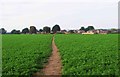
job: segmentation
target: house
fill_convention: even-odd
[[[84,34],[97,34],[97,30],[89,30],[89,31],[81,33]]]
[[[68,34],[67,30],[61,30],[61,33],[66,34]]]
[[[77,33],[81,34],[86,32],[83,30],[79,30],[78,29]]]
[[[112,29],[110,30],[112,34],[115,34],[120,33],[120,30],[118,29]]]
[[[98,34],[108,34],[110,32],[108,30],[104,29],[100,29]]]
[[[78,30],[74,30],[74,33],[78,33]]]

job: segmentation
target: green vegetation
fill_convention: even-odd
[[[33,73],[34,72],[39,71],[37,70],[43,68],[43,64],[47,62],[47,58],[50,56],[52,50],[51,47],[52,35],[26,35],[22,34],[20,35],[2,35],[2,43],[3,41],[2,48],[2,70],[3,70],[2,72],[3,76],[6,75],[17,75],[15,76],[24,75],[29,75]]]
[[[0,35],[0,77],[2,76],[2,35]]]
[[[116,34],[112,34],[102,35],[98,34],[94,35],[90,35],[70,34],[58,34],[56,35],[55,36],[55,41],[60,53],[62,61],[63,68],[62,69],[62,75],[118,75],[119,73],[118,65],[119,65],[118,61],[120,61],[118,57],[118,35]],[[44,35],[43,34],[39,35],[26,35],[23,34],[19,35],[2,35],[2,59],[2,70],[3,77],[6,75],[14,75],[18,76],[23,75],[30,75],[39,70],[43,68],[43,64],[47,62],[47,59],[50,55],[52,50],[51,47],[52,35],[48,34]]]
[[[56,35],[55,37],[55,41],[60,53],[62,61],[63,66],[62,70],[62,74],[65,75],[118,75],[118,70],[119,72],[118,65],[118,60],[120,61],[118,57],[118,36],[117,34],[99,35],[86,35],[72,34],[64,35],[60,34],[62,35]]]

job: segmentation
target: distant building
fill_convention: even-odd
[[[67,30],[61,30],[61,33],[66,34],[68,34]]]
[[[78,30],[79,35],[80,34],[85,33],[85,31],[83,30]]]
[[[88,31],[81,34],[97,34],[97,30],[90,30]]]
[[[98,34],[108,34],[109,32],[109,30],[104,29],[100,29]]]
[[[90,30],[86,32],[82,32],[82,34],[107,34],[111,32],[108,30],[103,29],[99,29],[97,30]]]

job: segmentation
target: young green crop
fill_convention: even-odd
[[[62,35],[56,35],[55,38],[56,46],[57,44],[61,57],[63,66],[62,70],[62,74],[65,75],[118,75],[119,70],[118,67],[118,59],[119,61],[118,54],[118,35],[116,34],[100,35],[101,34],[93,35],[86,35],[72,34],[64,35],[60,34]]]
[[[17,76],[22,75],[28,75],[32,74],[32,73],[37,71],[42,68],[43,68],[43,64],[47,61],[47,59],[50,55],[52,50],[51,47],[52,35],[26,35],[20,34],[22,35],[2,35],[2,43],[3,41],[2,46],[2,72],[3,76],[8,75],[13,75]]]

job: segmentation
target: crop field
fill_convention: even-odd
[[[118,57],[118,36],[117,34],[113,34],[101,35],[100,34],[94,35],[86,35],[72,34],[64,35],[60,34],[55,36],[55,41],[60,53],[62,61],[62,67],[63,65],[62,71],[62,75],[118,75],[119,73],[118,65],[118,61],[120,61]]]
[[[3,77],[5,75],[17,75],[15,76],[24,75],[29,75],[33,73],[34,72],[39,71],[37,70],[43,68],[43,64],[47,62],[47,58],[51,55],[52,48],[51,47],[52,35],[26,35],[20,34],[22,35],[2,35],[2,73]]]
[[[60,53],[62,64],[62,75],[118,75],[119,70],[118,67],[120,59],[118,57],[118,35],[116,34],[112,34],[102,35],[98,34],[94,35],[89,35],[71,34],[56,34],[55,37],[55,42]],[[51,44],[52,46],[52,36],[54,36],[50,34],[32,35],[27,34],[29,35],[19,34],[21,35],[2,35],[2,73],[3,77],[5,77],[5,75],[16,75],[16,77],[22,75],[31,75],[36,72],[43,68],[44,64],[47,63],[47,59],[51,56],[52,49]]]

